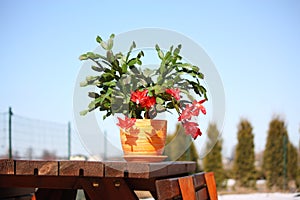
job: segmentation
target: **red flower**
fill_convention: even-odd
[[[166,92],[167,93],[174,97],[176,100],[180,100],[180,89],[178,88],[176,89],[167,89],[165,90]]]
[[[202,105],[206,100],[207,99],[202,99],[204,100],[201,100],[198,102],[194,101],[193,103],[194,106],[194,102],[195,102],[195,107],[196,105],[197,109],[202,110],[200,111],[204,114],[206,114],[206,110],[204,106]]]
[[[192,118],[193,114],[192,115],[193,106],[188,104],[182,112],[178,119],[178,121],[186,120],[190,120]]]
[[[142,107],[143,107],[147,109],[151,108],[156,103],[156,99],[155,97],[151,97],[147,96],[148,91],[147,89],[142,91],[137,90],[137,91],[131,93],[131,101],[135,102],[136,104],[140,104],[141,106]]]
[[[135,124],[136,120],[135,118],[128,118],[126,115],[124,120],[122,120],[122,119],[118,117],[119,123],[117,123],[118,126],[124,129],[127,129],[131,127]]]
[[[198,124],[194,122],[184,122],[183,125],[186,134],[190,134],[194,140],[195,139],[197,138],[197,137],[202,135],[202,133],[198,127]]]
[[[207,100],[203,99],[205,100],[202,100],[198,102],[195,99],[192,104],[193,105],[186,105],[185,110],[184,108],[181,114],[178,119],[178,121],[189,120],[194,116],[198,116],[200,111],[204,114],[206,114],[206,110],[204,106],[202,104]]]
[[[147,97],[147,99],[145,99],[145,100],[141,102],[141,106],[147,108],[148,109],[152,107],[152,106],[156,104],[156,98],[154,97]]]
[[[136,91],[131,93],[131,101],[136,102],[134,103],[139,104],[143,102],[148,99],[147,92],[148,94],[148,90],[147,89],[142,91],[136,90]]]

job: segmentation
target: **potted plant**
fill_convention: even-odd
[[[194,120],[200,113],[207,114],[203,104],[207,99],[206,90],[202,83],[204,76],[198,67],[186,62],[182,62],[182,58],[180,54],[181,45],[178,45],[175,49],[172,45],[168,51],[162,51],[158,45],[155,46],[160,63],[157,69],[142,68],[142,58],[145,56],[143,51],[135,52],[136,45],[134,41],[126,54],[113,52],[114,33],[107,41],[103,41],[98,35],[96,40],[107,53],[102,55],[92,52],[88,52],[80,56],[80,60],[90,60],[95,64],[90,67],[98,74],[95,76],[88,76],[81,84],[82,87],[89,86],[93,86],[95,90],[87,93],[92,99],[87,109],[81,112],[81,116],[97,109],[106,113],[103,118],[122,113],[123,117],[118,117],[117,125],[120,127],[121,141],[125,156],[124,157],[129,160],[136,155],[160,158],[163,151],[166,135],[166,120],[156,120],[157,116],[161,113],[176,111],[178,115],[178,121],[182,123],[185,133],[190,135],[194,139],[202,135],[198,123]],[[191,95],[193,92],[196,96],[196,99]],[[135,150],[140,150],[136,153]]]

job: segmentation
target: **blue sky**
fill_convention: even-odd
[[[212,59],[222,79],[226,97],[226,117],[223,130],[224,152],[229,155],[236,140],[237,126],[241,117],[247,118],[252,124],[254,128],[256,150],[263,150],[269,123],[274,114],[278,114],[285,119],[291,141],[298,146],[300,119],[299,91],[300,59],[300,2],[295,0],[267,1],[180,1],[157,1],[145,2],[133,0],[127,1],[29,1],[1,0],[0,5],[0,24],[1,28],[0,47],[1,66],[0,71],[0,112],[5,112],[10,105],[17,114],[29,117],[65,123],[72,120],[73,116],[72,103],[74,85],[79,70],[82,64],[78,59],[79,54],[93,50],[98,46],[94,38],[99,35],[106,39],[112,32],[116,34],[136,29],[150,27],[164,28],[176,31],[192,39],[200,45]]]

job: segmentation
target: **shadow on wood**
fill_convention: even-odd
[[[185,200],[218,200],[216,185],[213,172],[203,172],[192,175],[177,178],[173,178],[158,180],[156,182],[156,188],[158,200],[182,199]]]
[[[35,189],[33,188],[0,188],[0,199],[11,200],[31,200],[33,195],[35,191]]]

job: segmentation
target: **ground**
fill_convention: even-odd
[[[253,193],[251,194],[233,194],[219,195],[218,199],[221,200],[253,200],[251,199],[260,200],[300,200],[300,193],[298,197],[296,193]],[[146,198],[148,199],[143,199],[146,200],[153,200],[153,198]]]
[[[300,196],[296,196],[298,195],[295,193],[254,193],[252,194],[239,194],[223,195],[219,195],[219,200],[248,200],[252,199],[259,200],[300,200]]]

